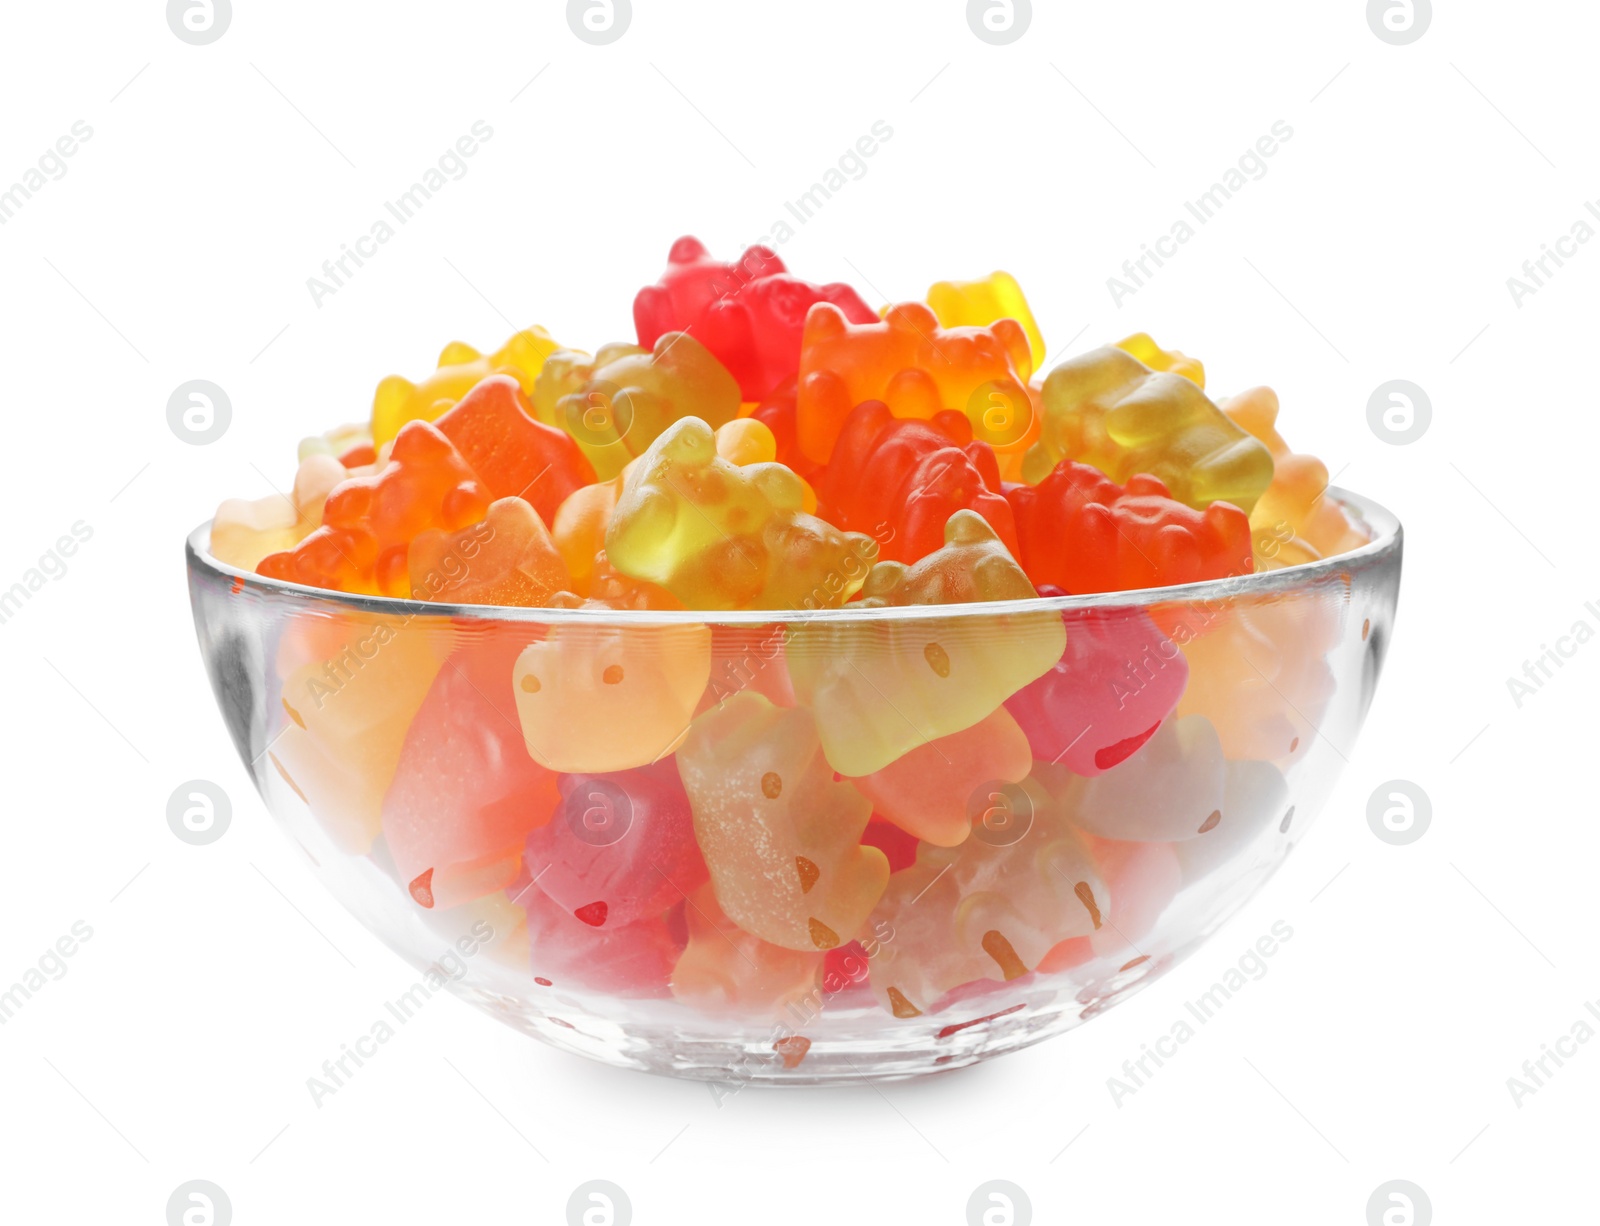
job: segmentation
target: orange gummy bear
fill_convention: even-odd
[[[649,765],[673,751],[688,732],[691,719],[710,676],[712,632],[703,624],[623,626],[575,622],[555,625],[544,640],[527,646],[515,663],[514,680],[517,708],[529,754],[542,765],[563,773],[602,773]]]
[[[1249,515],[1257,570],[1273,569],[1333,556],[1365,544],[1368,538],[1354,526],[1339,504],[1326,497],[1329,479],[1325,464],[1313,456],[1294,453],[1275,428],[1280,406],[1277,394],[1268,387],[1254,387],[1220,404],[1223,413],[1265,445],[1274,457],[1273,479]]]
[[[530,607],[550,605],[555,595],[571,587],[565,563],[536,511],[526,500],[512,496],[492,502],[483,521],[456,533],[433,531],[421,533],[411,545],[408,562],[412,596],[417,599],[458,604],[486,604]]]
[[[312,586],[354,593],[399,596],[412,594],[406,556],[411,543],[420,533],[432,529],[454,532],[484,519],[490,500],[479,479],[445,436],[432,424],[416,421],[407,424],[396,438],[386,464],[372,475],[353,477],[336,486],[324,503],[322,523],[292,550],[267,556],[257,568],[262,575]]]
[[[988,785],[1019,782],[1029,774],[1033,764],[1028,737],[1003,705],[970,728],[921,744],[871,775],[854,778],[851,782],[873,802],[874,812],[919,839],[940,846],[955,846],[967,838],[976,812],[981,813],[993,802]]]
[[[856,405],[869,400],[884,400],[896,416],[929,419],[946,409],[962,412],[972,421],[975,437],[1000,449],[1018,443],[1031,417],[1026,386],[1034,368],[1028,338],[1016,320],[1000,319],[986,327],[941,328],[932,309],[918,302],[892,306],[880,322],[852,325],[836,307],[820,302],[809,311],[804,332],[796,413],[798,442],[804,453],[819,464],[828,461],[845,418]]]
[[[552,523],[558,507],[577,489],[596,480],[594,470],[569,434],[534,419],[530,404],[516,380],[506,375],[493,375],[476,385],[460,402],[437,420],[437,428],[454,444],[494,498],[521,497],[529,501],[547,525]]]

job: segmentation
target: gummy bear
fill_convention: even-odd
[[[1051,610],[956,616],[922,616],[839,624],[820,620],[795,626],[786,656],[797,699],[815,710],[825,754],[836,771],[848,776],[872,775],[915,747],[966,729],[993,713],[1011,694],[1048,671],[1062,656],[1066,638],[1060,616]],[[862,588],[861,608],[1032,599],[1035,590],[986,522],[975,512],[964,510],[952,515],[946,526],[944,547],[911,566],[888,561],[874,566]]]
[[[1213,502],[1201,512],[1170,498],[1166,487],[1157,477],[1136,473],[1123,488],[1089,465],[1063,460],[1037,484],[1007,486],[1005,493],[1014,513],[1022,565],[1035,584],[1058,586],[1071,595],[1167,586],[1252,573],[1253,569],[1250,522],[1240,509],[1228,502]]]
[[[1005,704],[1026,735],[1034,759],[1063,765],[1080,776],[1093,776],[1117,765],[1144,745],[1176,707],[1188,677],[1188,662],[1177,645],[1141,610],[1088,610],[1065,612],[1066,650],[1046,674],[1008,698]]]
[[[1042,392],[1044,414],[1039,441],[1028,450],[1022,472],[1030,484],[1043,480],[1062,458],[1092,465],[1114,481],[1126,483],[1137,474],[1150,473],[1160,480],[1177,500],[1199,510],[1216,501],[1229,501],[1248,514],[1272,479],[1272,456],[1265,447],[1220,411],[1193,382],[1177,373],[1154,371],[1123,350],[1109,345],[1060,364],[1045,379]]]
[[[1031,772],[1032,760],[1028,739],[1004,705],[969,728],[915,747],[876,773],[850,781],[872,802],[875,813],[922,840],[940,846],[954,846],[968,837],[974,817],[992,802],[993,785],[1019,782]]]
[[[603,549],[595,558],[595,568],[591,578],[589,599],[582,602],[582,607],[601,608],[612,610],[685,610],[685,605],[664,588],[623,574],[611,567]],[[573,598],[568,594],[553,602],[559,605]]]
[[[524,871],[509,889],[511,900],[525,909],[532,970],[537,983],[570,994],[575,987],[614,997],[641,998],[667,997],[674,965],[684,949],[683,941],[664,915],[654,915],[631,924],[596,927],[585,922],[533,885]]]
[[[633,310],[639,345],[649,348],[667,332],[693,333],[735,378],[746,401],[757,402],[779,383],[797,374],[802,333],[809,307],[818,302],[832,303],[853,324],[873,323],[878,315],[846,284],[813,285],[789,275],[781,259],[767,246],[751,246],[734,265],[714,261],[698,239],[684,236],[671,246],[667,269],[657,284],[638,291]]]
[[[650,350],[622,343],[603,346],[593,358],[573,350],[556,353],[546,364],[533,392],[535,412],[540,421],[563,429],[575,439],[602,481],[618,475],[630,460],[642,454],[670,424],[693,414],[716,427],[734,419],[740,411],[740,391],[733,377],[699,341],[684,332],[662,334]]]
[[[523,499],[512,495],[490,504],[483,521],[457,533],[425,532],[416,537],[407,554],[412,596],[416,599],[457,604],[486,604],[529,607],[550,605],[554,596],[570,587],[571,580],[561,556],[535,509]]]
[[[927,300],[941,326],[948,328],[968,326],[987,326],[1003,318],[1014,320],[1020,325],[1028,341],[1033,368],[1038,368],[1046,358],[1045,343],[1020,286],[1011,274],[997,270],[986,278],[974,281],[937,283],[928,290]]]
[[[1018,787],[1027,798],[1017,823],[1000,835],[975,827],[973,836],[953,849],[923,843],[913,867],[893,875],[872,920],[888,924],[893,932],[869,964],[873,992],[895,1017],[909,1018],[933,1011],[947,992],[977,980],[1013,980],[1033,970],[1052,948],[1068,938],[1091,935],[1101,927],[1112,901],[1085,840],[1038,783],[1029,778]]]
[[[779,384],[752,410],[750,417],[766,425],[773,434],[776,445],[775,459],[789,468],[809,483],[815,483],[824,471],[824,465],[814,460],[800,448],[798,437],[797,414],[798,386],[793,378]]]
[[[513,674],[518,712],[528,751],[537,762],[562,773],[604,773],[648,765],[672,752],[685,735],[710,673],[711,632],[703,623],[627,626],[569,622],[553,626],[545,640],[528,645],[516,662]]]
[[[805,492],[800,478],[776,462],[739,466],[719,456],[713,430],[699,418],[685,418],[671,425],[654,443],[628,478],[607,530],[606,551],[610,564],[623,574],[665,587],[687,606],[702,609],[797,608],[832,607],[851,597],[861,584],[878,545],[865,535],[844,533],[803,511]]]
[[[674,761],[666,760],[648,766],[609,774],[571,774],[559,776],[561,802],[552,821],[534,830],[526,842],[526,865],[536,887],[585,923],[597,928],[625,926],[660,914],[703,884],[708,874],[695,840],[690,806]]]
[[[418,421],[406,424],[396,439],[386,464],[373,475],[347,478],[330,493],[323,507],[323,523],[290,551],[269,555],[257,567],[262,575],[317,587],[366,594],[409,596],[411,591],[406,555],[413,539],[428,528],[453,532],[483,520],[490,500],[479,479],[445,436],[429,423]]]
[[[1202,714],[1214,724],[1229,758],[1269,760],[1283,766],[1305,754],[1320,734],[1317,727],[1336,687],[1326,656],[1339,643],[1343,587],[1332,583],[1307,591],[1282,594],[1264,599],[1193,604],[1182,607],[1172,633],[1189,663],[1189,678],[1177,711],[1181,715]]]
[[[1204,837],[1172,844],[1184,882],[1192,882],[1230,864],[1243,868],[1237,858],[1270,827],[1275,826],[1285,835],[1293,818],[1293,809],[1286,807],[1289,793],[1287,782],[1279,769],[1268,761],[1228,761],[1222,809],[1224,817],[1218,827]]]
[[[1148,333],[1136,333],[1116,342],[1115,347],[1128,353],[1153,370],[1159,372],[1169,372],[1182,376],[1203,390],[1205,386],[1204,366],[1198,359],[1191,358],[1179,351],[1162,349]]]
[[[1104,924],[1089,936],[1072,937],[1051,948],[1035,969],[1046,974],[1072,969],[1098,959],[1106,961],[1120,973],[1147,959],[1141,944],[1154,929],[1162,913],[1186,883],[1176,847],[1200,845],[1205,840],[1190,840],[1185,844],[1106,840],[1087,835],[1083,836],[1111,898]]]
[[[989,326],[941,329],[932,310],[919,302],[891,306],[881,322],[852,325],[840,310],[825,303],[816,305],[807,317],[800,366],[796,416],[798,441],[803,451],[818,463],[828,462],[845,419],[854,406],[868,400],[884,400],[895,416],[928,419],[947,408],[967,414],[979,439],[998,445],[1013,443],[1026,425],[1021,408],[1028,403],[1025,386],[1034,369],[1027,336],[1016,320],[1000,319]],[[1016,410],[991,420],[996,397]]]
[[[767,942],[795,950],[826,951],[854,937],[881,894],[890,871],[884,854],[859,842],[871,814],[871,803],[847,782],[836,781],[824,758],[812,714],[803,708],[779,708],[757,693],[745,690],[699,716],[677,753],[678,766],[693,809],[695,831],[720,908],[741,928]]]
[[[379,830],[382,802],[399,765],[407,732],[451,649],[451,628],[415,619],[309,616],[286,631],[279,652],[281,703],[286,719],[265,752],[268,763],[303,801],[343,850],[365,855]]]
[[[826,955],[815,951],[805,952],[769,943],[739,927],[722,910],[709,884],[690,896],[685,912],[688,942],[670,975],[673,997],[706,1013],[739,1013],[774,1016],[784,1009],[798,1007],[818,993]]]
[[[1018,548],[1011,504],[1000,494],[1001,484],[993,450],[986,443],[971,440],[971,426],[962,415],[944,412],[930,422],[897,418],[882,401],[867,401],[855,407],[845,419],[833,457],[820,483],[819,499],[823,517],[842,528],[867,533],[880,542],[883,560],[914,562],[942,546],[945,525],[955,510],[972,509],[985,518],[1014,557]]]
[[[531,503],[546,525],[552,524],[558,507],[577,489],[596,480],[593,469],[569,434],[533,419],[529,402],[515,379],[505,375],[493,375],[480,382],[454,407],[437,419],[438,430],[451,440],[493,499],[520,497]]]
[[[507,625],[496,628],[489,638],[461,646],[444,664],[407,731],[397,771],[382,804],[383,834],[399,874],[418,906],[444,908],[506,889],[519,872],[523,848],[532,830],[549,822],[558,799],[557,776],[529,759],[518,726],[511,678],[513,664],[528,636]]]
[[[589,594],[597,557],[604,549],[606,531],[624,484],[624,477],[620,474],[611,480],[592,483],[573,492],[558,509],[551,525],[553,539],[569,571],[573,591],[581,595]]]
[[[302,460],[295,476],[291,497],[280,494],[258,500],[227,499],[219,506],[211,525],[210,552],[219,561],[242,570],[253,571],[267,555],[292,549],[320,524],[324,502],[331,491],[349,475],[343,465],[331,455],[313,453]]]
[[[1222,403],[1222,412],[1265,445],[1274,457],[1273,479],[1250,515],[1257,570],[1267,570],[1330,557],[1365,544],[1367,539],[1352,523],[1339,504],[1326,496],[1329,478],[1324,463],[1312,456],[1293,453],[1276,429],[1280,400],[1270,388],[1257,386]]]
[[[297,461],[302,463],[313,455],[324,455],[337,459],[346,468],[359,467],[373,462],[375,451],[369,423],[347,423],[323,434],[302,439],[298,445]]]
[[[488,356],[461,342],[452,342],[441,352],[436,370],[417,385],[398,375],[386,377],[375,391],[370,434],[376,447],[396,437],[407,422],[414,420],[433,421],[468,394],[471,389],[491,374],[502,372],[515,378],[524,391],[530,393],[548,355],[561,348],[543,328],[537,326],[514,334],[500,350]]]
[[[1210,835],[1225,823],[1224,792],[1227,767],[1215,727],[1203,717],[1191,716],[1166,721],[1139,750],[1115,767],[1090,778],[1064,774],[1058,793],[1061,803],[1081,828],[1098,837],[1123,841],[1177,841]]]

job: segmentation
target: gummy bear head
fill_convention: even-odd
[[[950,516],[945,529],[945,546],[912,565],[885,561],[873,567],[862,589],[862,606],[875,607],[1031,599],[1036,590],[989,524],[975,511],[962,509]]]

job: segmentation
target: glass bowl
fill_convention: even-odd
[[[738,1085],[898,1078],[958,1067],[1030,1045],[1098,1015],[1183,960],[1266,882],[1310,826],[1348,756],[1373,696],[1396,611],[1403,533],[1389,511],[1344,491],[1329,491],[1371,538],[1356,551],[1310,564],[1158,590],[987,604],[740,613],[456,606],[324,592],[237,571],[208,555],[209,524],[190,534],[185,554],[203,661],[233,740],[267,806],[341,903],[424,976],[401,1012],[445,988],[551,1045],[614,1065]]]

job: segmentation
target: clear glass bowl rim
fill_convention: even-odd
[[[615,610],[604,608],[561,608],[437,603],[404,598],[348,594],[270,578],[224,564],[208,553],[211,520],[202,523],[187,536],[185,551],[189,567],[262,594],[355,613],[403,617],[417,616],[505,622],[650,626],[696,624],[727,626],[760,626],[796,622],[857,623],[872,621],[913,621],[931,617],[1001,617],[1022,613],[1142,608],[1160,604],[1189,604],[1263,596],[1294,590],[1326,579],[1399,550],[1404,535],[1397,516],[1375,501],[1331,485],[1327,493],[1371,533],[1373,540],[1357,548],[1331,557],[1284,568],[1167,587],[996,602],[805,610]]]

